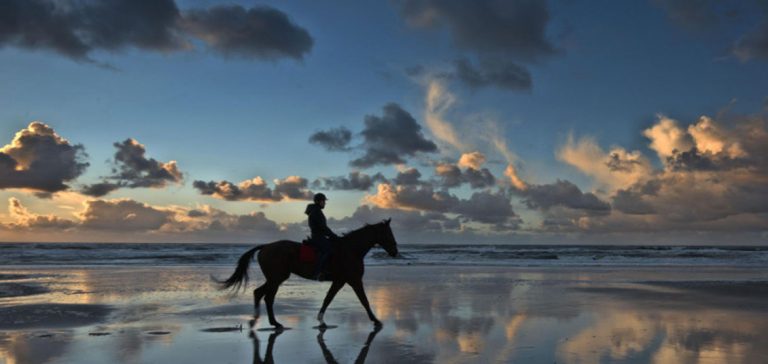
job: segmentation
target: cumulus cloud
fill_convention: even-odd
[[[595,214],[606,214],[610,212],[611,208],[610,204],[601,200],[595,195],[589,192],[585,193],[577,186],[569,181],[565,180],[558,180],[554,183],[550,184],[530,184],[525,191],[517,191],[524,199],[525,204],[530,208],[535,209],[548,210],[556,206],[564,207],[576,210],[580,210]]]
[[[479,170],[485,162],[486,158],[484,154],[477,151],[472,151],[474,152],[464,153],[461,155],[457,164],[459,167],[466,168],[470,168],[474,169]]]
[[[649,160],[643,156],[640,151],[628,151],[621,147],[613,147],[607,152],[602,149],[593,138],[584,137],[577,140],[570,134],[565,144],[556,152],[558,159],[576,168],[582,172],[594,178],[600,188],[607,188],[612,191],[621,188],[625,188],[646,178],[651,174],[653,169]],[[653,133],[665,141],[659,146],[650,147],[660,147],[664,150],[670,148],[669,143],[680,136],[671,132],[669,127],[659,129],[655,127]],[[670,134],[675,135],[673,139]]]
[[[321,177],[312,182],[313,188],[324,190],[351,190],[368,191],[375,183],[382,182],[386,182],[387,180],[380,172],[372,176],[358,171],[353,171],[348,174],[348,176],[328,177]]]
[[[349,151],[350,149],[349,145],[351,141],[352,137],[351,131],[344,127],[340,127],[338,128],[333,128],[326,131],[320,131],[316,132],[310,136],[309,141],[310,143],[319,145],[330,151]]]
[[[11,197],[9,200],[9,216],[15,220],[8,226],[13,229],[41,229],[64,230],[70,229],[76,225],[75,221],[64,219],[54,215],[41,215],[32,213],[25,208],[18,199]]]
[[[313,47],[313,40],[309,33],[304,29],[292,22],[286,14],[276,9],[265,6],[259,6],[248,9],[238,5],[219,5],[208,9],[191,9],[185,12],[181,22],[182,28],[194,36],[202,40],[211,48],[226,55],[234,55],[247,58],[254,58],[273,59],[285,57],[300,59]]]
[[[455,214],[467,221],[510,227],[516,227],[519,220],[512,210],[510,196],[501,192],[482,191],[473,193],[469,199],[461,199],[456,196],[445,191],[434,190],[431,186],[426,185],[420,186],[396,186],[386,183],[377,185],[377,193],[373,195],[366,195],[364,201],[374,206],[385,209]]]
[[[307,31],[294,23],[281,11],[264,6],[247,9],[237,5],[217,6],[207,9],[190,9],[185,12],[180,11],[174,0],[119,0],[97,1],[11,0],[0,3],[0,46],[6,45],[27,49],[52,51],[78,61],[95,62],[90,55],[97,50],[118,51],[129,48],[166,53],[193,49],[190,39],[199,39],[211,49],[225,55],[236,55],[249,58],[272,59],[286,57],[300,59],[312,49],[313,41]]]
[[[477,169],[470,167],[463,169],[463,170],[457,165],[446,163],[438,163],[435,168],[435,173],[440,179],[440,185],[445,188],[451,188],[458,187],[467,182],[471,188],[484,188],[494,186],[496,180],[492,173],[486,168]]]
[[[134,139],[130,138],[122,142],[117,142],[113,144],[117,150],[114,156],[112,174],[99,183],[85,186],[81,192],[90,196],[99,197],[122,187],[132,188],[147,187],[157,188],[164,187],[169,183],[180,183],[183,177],[181,172],[178,168],[175,161],[161,162],[145,156],[147,148]]]
[[[635,163],[646,159],[638,152],[609,159],[609,167],[614,171],[624,172],[630,166],[643,165],[644,177],[627,179],[614,190],[609,192],[613,210],[611,214],[604,216],[594,215],[582,216],[575,220],[573,227],[585,231],[610,232],[629,231],[758,231],[768,229],[768,187],[768,160],[765,156],[768,151],[768,134],[763,116],[729,117],[730,122],[726,123],[704,116],[683,128],[677,121],[661,116],[654,125],[646,129],[643,134],[650,140],[650,146],[657,154],[663,167],[655,170],[647,162]],[[584,158],[582,169],[585,173],[603,168],[605,159],[599,158],[602,154],[599,149],[594,155],[591,167]],[[593,142],[589,148],[599,148]],[[600,178],[600,174],[593,173],[594,178]]]
[[[361,168],[366,168],[381,164],[400,164],[405,163],[404,158],[421,153],[432,153],[437,151],[437,147],[433,142],[426,139],[421,131],[421,127],[411,115],[397,104],[389,103],[383,107],[383,116],[367,115],[365,119],[365,127],[361,134],[364,139],[362,146],[365,155],[351,161],[350,165]]]
[[[308,189],[308,180],[302,177],[296,176],[289,176],[282,180],[278,179],[273,180],[274,188],[270,187],[264,179],[258,176],[252,179],[243,181],[237,184],[227,181],[211,181],[207,182],[199,180],[193,181],[193,187],[202,194],[229,201],[242,201],[275,202],[285,199],[304,200],[311,200],[313,195]]]
[[[0,148],[0,189],[11,188],[24,188],[48,193],[62,191],[70,187],[64,183],[75,179],[81,175],[89,165],[84,160],[87,156],[82,145],[78,144],[74,145],[60,136],[48,125],[36,121],[31,123],[28,127],[17,132],[11,143]]]
[[[396,185],[408,186],[412,186],[424,184],[425,182],[421,181],[420,179],[422,175],[416,168],[407,168],[398,172],[398,173],[392,182]]]
[[[81,221],[80,224],[82,228],[99,230],[122,231],[141,231],[158,230],[165,224],[171,221],[172,216],[172,212],[159,209],[143,203],[128,199],[117,199],[115,200],[94,200],[86,201],[86,207],[80,216]]]

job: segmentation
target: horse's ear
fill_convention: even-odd
[[[384,220],[385,224],[388,225],[390,224],[391,220],[391,218],[387,218],[389,219]]]

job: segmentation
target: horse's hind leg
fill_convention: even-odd
[[[278,331],[284,327],[275,319],[273,307],[275,297],[281,282],[272,282],[268,281],[265,285],[266,285],[266,290],[265,299],[269,321],[271,325],[275,327]]]
[[[260,286],[253,291],[254,299],[254,318],[249,321],[250,327],[254,327],[256,322],[260,316],[260,303],[261,299],[265,296],[267,288],[267,284],[265,283]]]

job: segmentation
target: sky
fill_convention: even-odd
[[[412,0],[336,2],[297,1],[121,0],[7,0],[0,3],[0,204],[0,241],[143,242],[264,242],[280,239],[299,240],[307,234],[305,208],[315,192],[330,197],[325,211],[332,229],[340,233],[390,217],[398,243],[496,244],[665,244],[766,245],[768,237],[768,6],[758,1],[726,2],[703,0],[572,1]]]

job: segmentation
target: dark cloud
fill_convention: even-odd
[[[65,190],[69,188],[65,183],[74,179],[81,175],[89,165],[84,160],[87,156],[82,145],[73,145],[68,141],[60,136],[48,125],[38,122],[31,122],[27,128],[22,130],[17,133],[11,143],[0,148],[0,189],[11,188],[25,188],[43,192],[55,192]]]
[[[734,54],[739,58],[744,61],[752,59],[756,59],[764,61],[768,61],[768,10],[763,16],[762,23],[736,41],[733,50]]]
[[[455,61],[455,71],[440,74],[440,76],[454,77],[473,88],[492,86],[509,90],[528,90],[533,87],[530,72],[522,63],[532,63],[551,57],[559,52],[546,36],[546,28],[549,22],[549,12],[546,1],[529,0],[519,1],[485,0],[473,1],[451,0],[397,0],[396,3],[402,15],[410,25],[419,28],[446,28],[450,32],[453,42],[457,47],[474,55],[477,61],[474,65],[467,57]]]
[[[481,61],[479,67],[475,67],[468,59],[463,58],[455,61],[455,77],[471,88],[478,88],[488,86],[493,86],[504,89],[515,90],[530,90],[532,87],[532,80],[530,72],[524,67],[511,61],[485,60]]]
[[[285,57],[300,59],[311,50],[313,42],[307,31],[291,22],[286,15],[278,10],[264,6],[247,9],[237,6],[218,6],[207,9],[192,9],[182,14],[173,0],[114,0],[92,1],[20,0],[5,0],[0,3],[0,46],[6,45],[35,50],[39,49],[52,51],[79,61],[94,62],[90,55],[96,50],[117,51],[132,47],[139,49],[164,53],[192,49],[189,38],[197,38],[213,49],[226,55],[237,55],[252,58],[271,59]]]
[[[298,176],[290,176],[280,180],[275,180],[275,185],[273,189],[260,177],[258,177],[235,184],[228,181],[211,181],[207,182],[199,180],[193,181],[193,187],[198,190],[201,194],[211,196],[229,201],[247,201],[276,202],[284,199],[307,200],[311,200],[313,196],[312,191],[308,190],[308,180]]]
[[[427,153],[437,152],[437,147],[433,142],[426,139],[421,131],[421,127],[411,115],[397,104],[389,103],[383,107],[383,116],[369,115],[365,117],[365,128],[361,133],[364,139],[362,147],[365,151],[363,156],[350,162],[353,167],[366,168],[379,164],[396,164],[405,163],[404,158],[415,155],[420,152]]]
[[[651,204],[643,199],[643,194],[632,190],[618,190],[614,196],[611,204],[614,209],[627,214],[638,215],[647,215],[656,213],[656,211]]]
[[[507,57],[528,61],[537,60],[555,54],[555,48],[546,37],[546,27],[549,20],[549,12],[545,1],[532,0],[516,1],[486,0],[471,1],[453,0],[400,0],[396,2],[403,17],[413,26],[430,28],[445,27],[450,31],[454,42],[459,48],[486,54],[502,54]]]
[[[375,183],[382,182],[386,182],[387,180],[381,173],[377,173],[373,176],[356,171],[352,171],[348,176],[328,177],[323,177],[316,180],[312,183],[313,188],[324,190],[349,190],[368,191]]]
[[[555,183],[539,185],[530,184],[526,190],[513,190],[522,196],[526,205],[530,208],[535,209],[547,210],[557,206],[566,207],[571,209],[582,210],[589,213],[596,214],[605,214],[610,213],[611,207],[608,203],[601,200],[591,192],[585,193],[580,190],[578,186],[566,180],[557,180]]]
[[[310,143],[319,145],[330,151],[346,151],[350,150],[349,145],[351,141],[352,135],[351,131],[344,127],[340,127],[327,130],[328,131],[320,131],[316,132],[310,136],[309,141]]]
[[[90,229],[120,231],[139,231],[158,230],[165,224],[172,221],[173,212],[159,209],[153,207],[133,200],[125,199],[118,200],[98,200],[86,201],[86,209],[81,215],[81,227]]]
[[[393,181],[395,185],[410,186],[420,185],[424,183],[420,179],[422,175],[416,168],[410,168],[398,172],[398,173]]]
[[[89,53],[98,49],[113,51],[128,47],[165,52],[185,48],[186,41],[180,37],[176,28],[179,12],[174,0],[129,0],[83,1],[23,0],[5,0],[0,6],[0,36],[0,45],[5,44],[30,49],[48,49],[77,60],[90,61]]]
[[[120,188],[119,184],[108,182],[100,182],[95,184],[85,185],[80,191],[81,193],[88,196],[99,197],[106,195]]]
[[[86,186],[80,191],[84,194],[97,197],[102,196],[121,187],[133,188],[148,187],[157,188],[164,187],[170,183],[180,183],[183,177],[177,166],[175,161],[164,163],[145,156],[146,152],[146,147],[134,139],[129,138],[122,142],[117,142],[113,144],[117,150],[114,156],[112,175],[106,177],[102,182]]]
[[[451,188],[458,187],[467,182],[471,188],[482,188],[491,187],[495,185],[496,180],[492,173],[486,168],[477,169],[473,168],[466,168],[463,170],[456,165],[444,163],[436,165],[436,174],[440,179],[440,186],[447,188]]]
[[[454,210],[464,218],[471,221],[496,225],[501,228],[516,229],[520,222],[512,208],[510,196],[500,191],[494,192],[483,191],[473,193],[469,199],[461,200]]]
[[[203,41],[212,48],[226,55],[235,55],[248,58],[259,58],[272,59],[286,57],[301,59],[310,51],[313,45],[313,39],[305,29],[292,22],[285,13],[270,7],[262,6],[246,9],[238,5],[221,5],[206,9],[192,9],[184,13],[183,24],[182,28]]]
[[[378,207],[386,209],[416,210],[418,211],[442,214],[446,213],[459,215],[463,220],[495,225],[500,228],[515,228],[519,222],[512,209],[511,202],[511,196],[500,191],[496,192],[485,191],[473,193],[469,199],[461,199],[456,196],[445,191],[439,191],[428,185],[414,186],[393,186],[389,184],[380,184],[376,195],[366,196],[366,201]]]
[[[193,182],[193,187],[198,190],[201,194],[211,196],[229,201],[238,201],[242,200],[261,201],[268,202],[281,200],[281,196],[275,194],[263,179],[257,177],[253,179],[244,181],[236,185],[228,181],[221,181],[217,182],[213,181],[208,182],[197,180]]]

